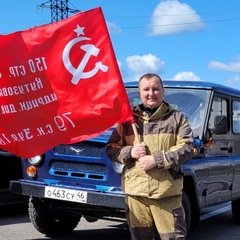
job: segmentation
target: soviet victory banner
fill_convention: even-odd
[[[98,8],[79,13],[69,18],[55,23],[29,29],[29,30],[16,32],[8,35],[0,35],[0,116],[1,120],[0,131],[0,148],[22,157],[31,157],[43,153],[58,144],[64,143],[66,144],[84,140],[98,135],[105,131],[116,123],[132,121],[132,114],[127,95],[121,77],[106,25],[101,8]]]

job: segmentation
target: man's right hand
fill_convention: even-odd
[[[131,150],[131,156],[132,158],[137,159],[141,157],[146,155],[146,145],[143,141],[142,143],[134,145],[132,149]]]

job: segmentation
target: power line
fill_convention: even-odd
[[[195,11],[194,13],[190,12],[192,13],[186,12],[180,12],[182,13],[172,14],[159,14],[154,16],[155,18],[160,17],[172,17],[181,16],[192,15],[196,15]],[[210,15],[222,13],[226,14],[229,13],[239,13],[240,11],[240,10],[230,10],[228,11],[222,11],[206,12],[201,12],[196,14],[201,15]],[[115,17],[107,18],[110,19],[132,19],[145,18],[149,18],[152,16],[147,15],[145,16],[135,16]]]
[[[51,22],[55,22],[61,19],[67,18],[69,13],[73,13],[82,12],[75,7],[67,0],[63,1],[55,0],[50,0],[52,1],[47,1],[39,5],[36,6],[39,8],[50,8],[51,10]],[[119,27],[117,28],[126,29],[142,29],[146,28],[146,29],[154,27],[166,27],[176,25],[197,24],[204,23],[225,22],[235,21],[239,21],[240,20],[239,16],[235,18],[226,18],[214,20],[210,20],[199,22],[192,22],[178,23],[162,24],[143,26],[139,26]],[[231,10],[227,11],[223,11],[207,12],[203,12],[200,14],[210,14],[223,13],[227,13],[240,12],[240,10]],[[143,18],[148,17],[149,19],[149,16],[135,16],[137,17],[132,16],[133,17],[121,17],[107,18],[110,19],[116,19]],[[0,24],[10,24],[23,23],[27,23],[26,21],[22,22],[18,21],[19,22],[10,21],[12,22],[0,22]],[[160,15],[163,16],[179,16],[189,14],[187,13],[181,13],[179,14],[170,14]],[[75,8],[72,8],[72,9],[68,7],[68,3],[72,5]],[[115,28],[113,27],[111,28],[108,29],[114,30]]]
[[[204,21],[192,22],[178,23],[162,24],[158,24],[145,26],[141,26],[125,27],[119,27],[117,28],[126,29],[142,29],[147,28],[145,29],[156,27],[167,27],[177,25],[181,26],[179,25],[196,24],[208,23],[219,22],[223,22],[234,21],[238,21],[240,20],[240,16],[239,18],[223,19],[214,20]],[[116,28],[113,27],[108,29],[113,30]]]

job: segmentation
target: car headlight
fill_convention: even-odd
[[[122,174],[124,165],[120,163],[117,162],[113,162],[112,165],[113,165],[113,169],[119,174]]]
[[[42,160],[42,156],[40,155],[35,156],[30,158],[28,158],[28,162],[32,165],[36,165],[40,164],[41,160]]]

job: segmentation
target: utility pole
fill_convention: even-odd
[[[68,14],[71,13],[75,13],[80,12],[80,11],[76,9],[72,9],[68,8],[68,0],[52,0],[48,1],[39,5],[36,6],[39,7],[44,8],[42,7],[50,8],[51,10],[51,23],[56,22],[63,19],[68,18]]]

